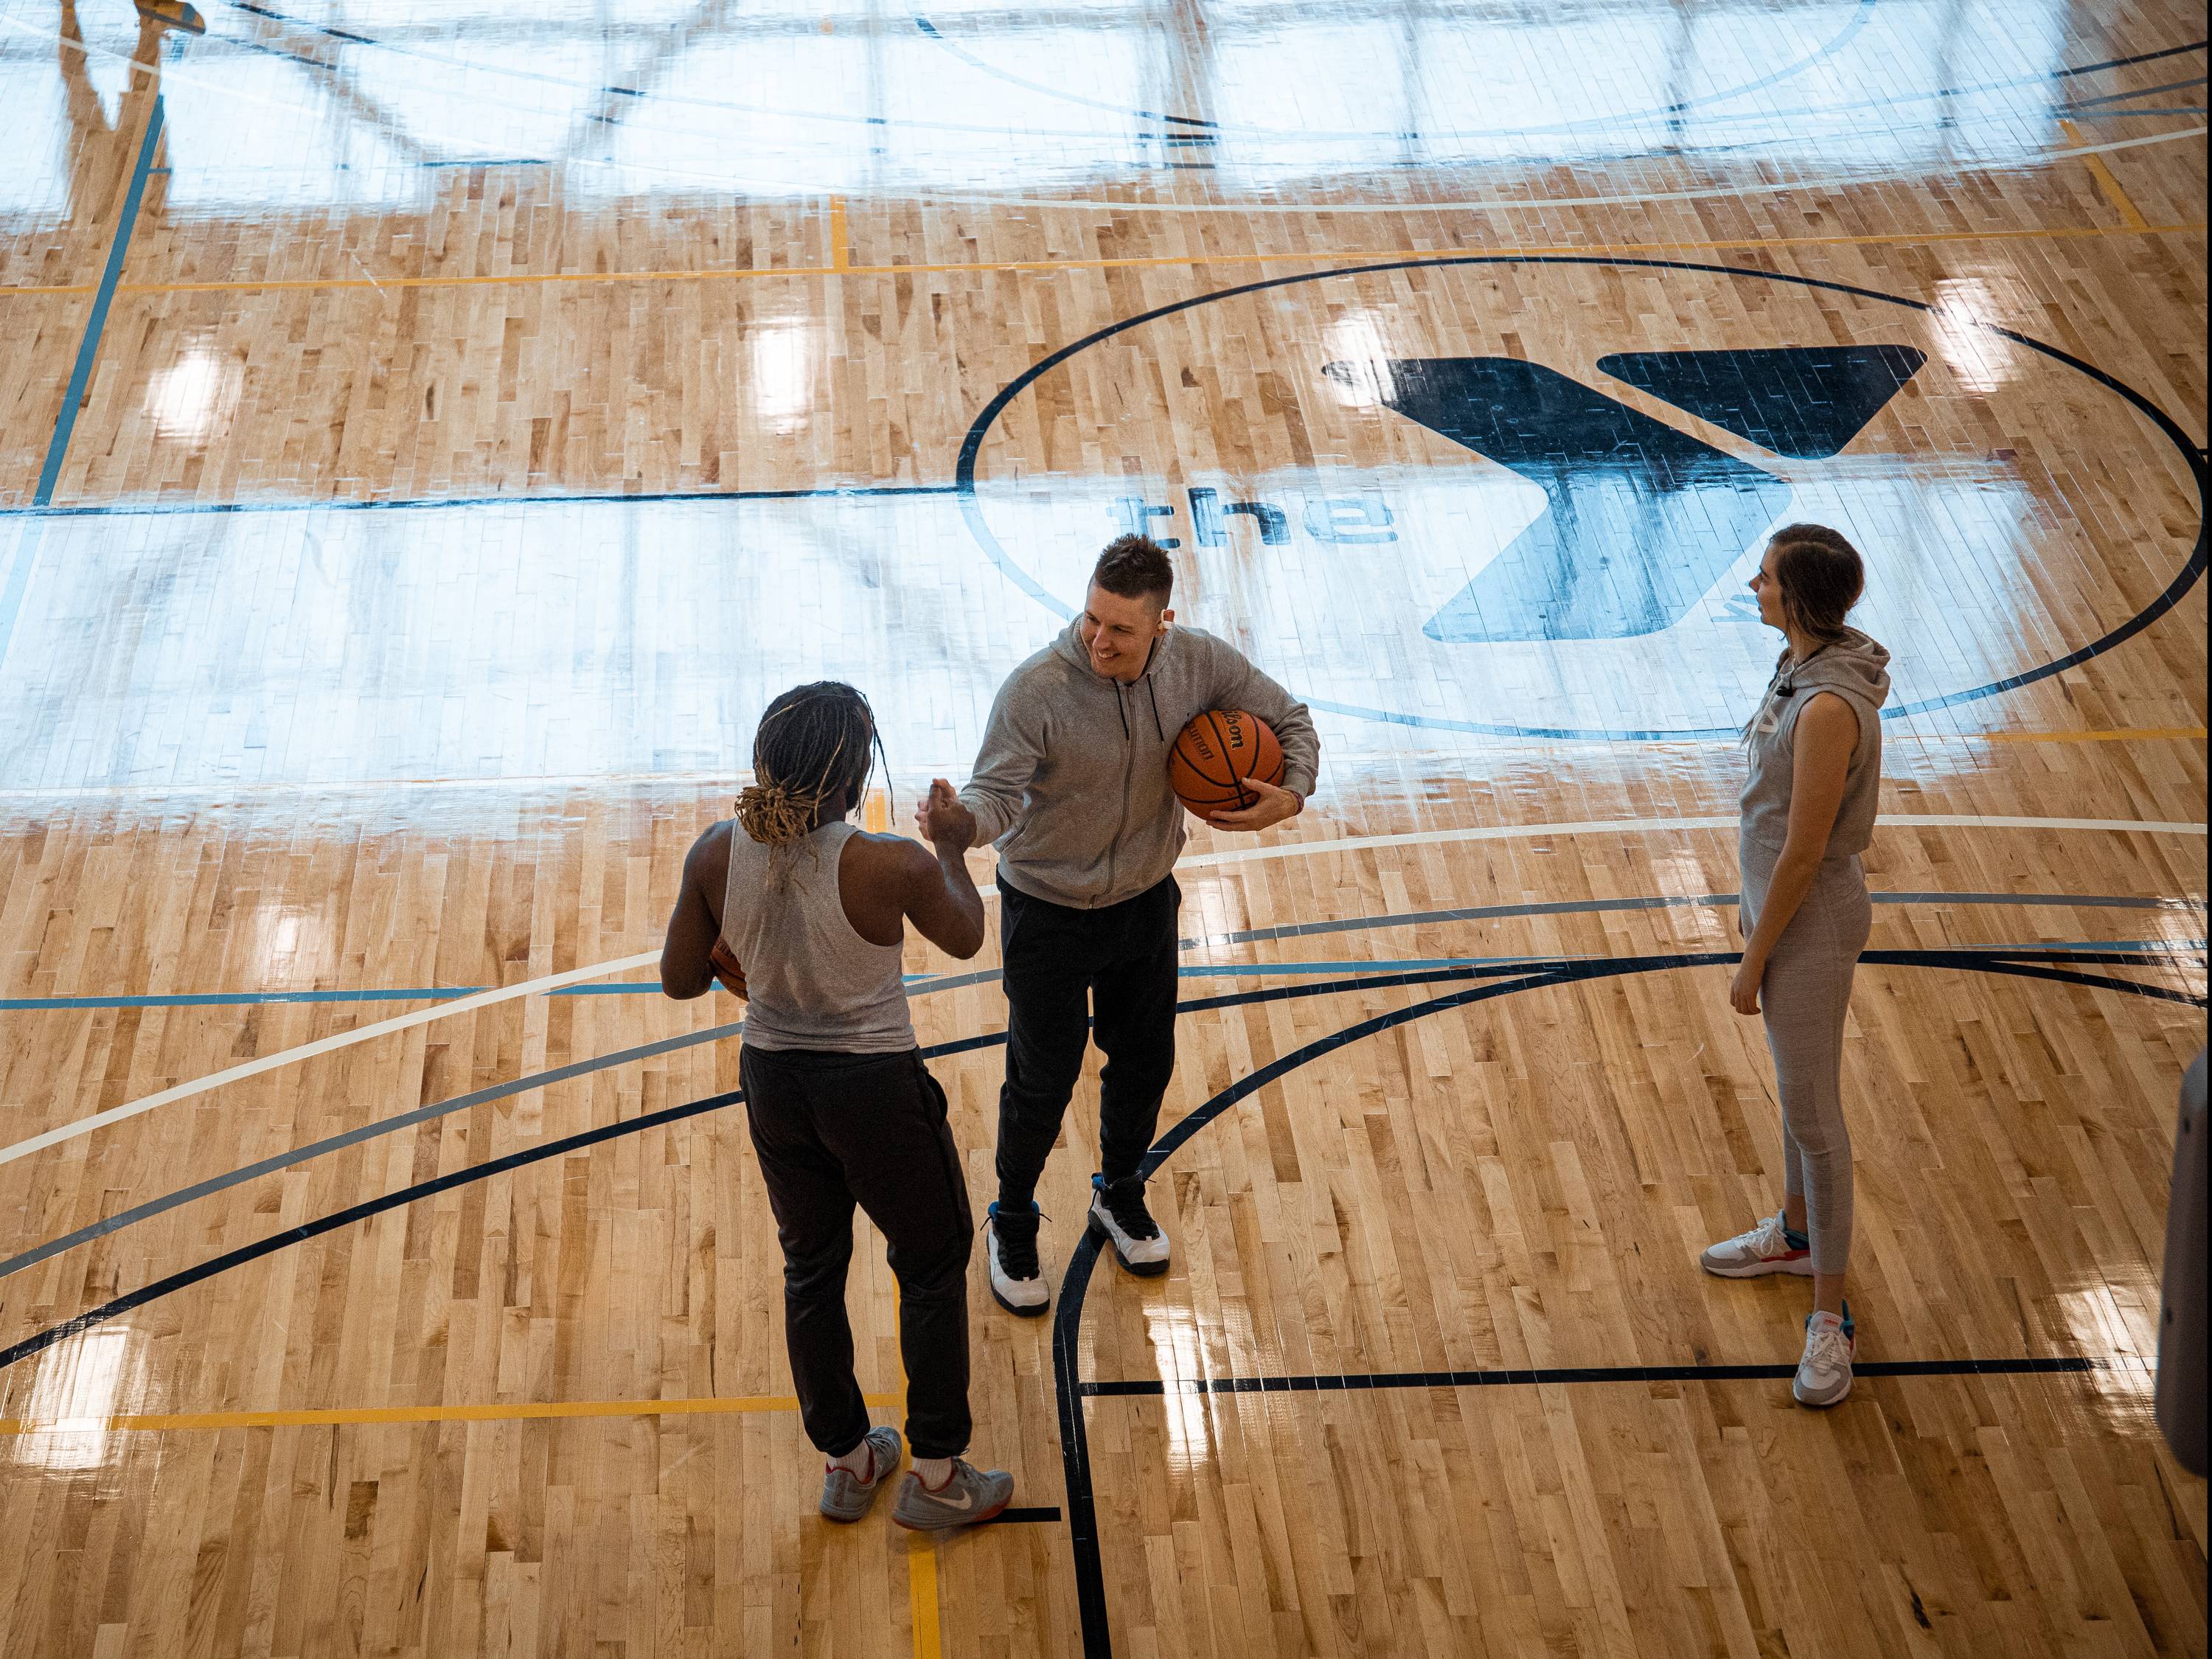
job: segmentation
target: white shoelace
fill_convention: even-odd
[[[1779,1212],[1763,1218],[1756,1227],[1741,1235],[1735,1241],[1757,1257],[1765,1258],[1784,1254],[1790,1249],[1786,1237],[1785,1212]]]
[[[1850,1342],[1841,1326],[1829,1326],[1823,1323],[1808,1327],[1805,1352],[1800,1367],[1830,1372],[1842,1370],[1850,1365],[1852,1350]]]

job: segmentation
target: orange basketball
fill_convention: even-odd
[[[1285,775],[1284,757],[1274,732],[1256,716],[1241,710],[1212,710],[1195,716],[1177,736],[1168,762],[1170,786],[1187,810],[1203,818],[1217,811],[1242,810],[1259,804],[1258,793],[1245,787],[1244,780],[1254,777],[1279,787]]]

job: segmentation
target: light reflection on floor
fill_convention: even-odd
[[[1583,164],[1642,165],[1657,190],[1689,159],[1854,177],[2015,163],[2064,146],[2060,120],[2129,121],[2129,109],[2082,101],[2106,87],[2053,76],[2106,55],[2089,19],[2058,0],[2008,4],[1925,0],[1686,8],[1627,0],[1561,10],[1398,0],[1314,12],[1273,3],[1097,3],[1021,9],[952,5],[917,13],[876,3],[676,8],[662,27],[592,8],[414,11],[310,0],[257,11],[212,2],[210,34],[168,47],[173,210],[184,215],[334,205],[403,209],[435,196],[439,167],[490,160],[560,165],[566,191],[596,196],[738,188],[755,196],[872,191],[1006,191],[1124,179],[1180,189],[1328,192],[1349,181],[1372,193],[1379,175]],[[13,0],[0,13],[0,213],[58,210],[55,186],[114,94],[137,37],[126,11],[94,5],[82,20],[89,60],[58,46],[46,4]],[[1061,71],[1084,64],[1079,90]]]
[[[110,1426],[111,1419],[139,1409],[144,1388],[144,1358],[140,1334],[127,1322],[88,1330],[52,1349],[37,1365],[30,1387],[14,1414],[21,1428],[1,1444],[18,1465],[51,1475],[80,1474],[100,1469],[115,1454],[116,1437]]]
[[[956,499],[945,495],[586,503],[522,500],[464,506],[63,517],[44,520],[17,635],[0,672],[0,698],[25,716],[0,738],[0,789],[716,772],[732,765],[734,738],[785,684],[830,675],[876,690],[894,763],[903,771],[958,769],[971,757],[1000,677],[1060,625],[979,556]],[[1310,700],[1456,720],[1582,727],[1732,728],[1771,666],[1773,640],[1734,597],[1755,562],[1755,544],[1679,623],[1647,637],[1464,646],[1422,638],[1421,622],[1545,507],[1541,494],[1494,467],[1437,478],[1401,472],[1375,483],[1401,539],[1382,550],[1314,543],[1299,509],[1312,475],[1246,481],[1239,490],[1286,503],[1285,546],[1266,546],[1241,519],[1229,544],[1187,555],[1183,619],[1241,637],[1270,670]],[[1940,695],[2017,672],[2064,649],[2049,616],[1936,600],[2001,580],[2032,552],[2017,531],[2034,519],[2021,486],[1996,475],[1897,482],[1870,468],[1844,495],[1881,572],[1867,624],[1899,650],[1899,699]],[[989,508],[1001,538],[1072,599],[1127,483],[1061,490],[1051,502],[998,501]],[[1332,715],[1328,746],[1338,758],[1482,740]],[[1942,723],[1967,726],[1995,709],[1968,708]],[[2057,597],[2082,606],[2112,602],[2087,589]]]

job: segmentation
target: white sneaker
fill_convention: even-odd
[[[1793,1396],[1802,1405],[1815,1407],[1832,1407],[1850,1395],[1853,1380],[1852,1363],[1855,1348],[1855,1331],[1847,1310],[1842,1316],[1817,1310],[1807,1318],[1805,1347],[1792,1384]]]
[[[990,1286],[994,1298],[1007,1310],[1023,1317],[1038,1317],[1048,1310],[1051,1295],[1042,1276],[1036,1243],[1041,1213],[1033,1202],[1026,1212],[1003,1212],[996,1202],[988,1206],[987,1227],[987,1254]]]
[[[1729,1278],[1746,1278],[1776,1273],[1812,1276],[1814,1272],[1809,1249],[1801,1235],[1792,1236],[1785,1226],[1784,1213],[1778,1212],[1745,1232],[1711,1246],[1702,1253],[1698,1264],[1709,1273]]]
[[[1168,1238],[1150,1213],[1144,1199],[1145,1182],[1139,1175],[1109,1182],[1103,1175],[1093,1174],[1093,1196],[1088,1217],[1088,1228],[1111,1245],[1121,1266],[1134,1275],[1151,1277],[1167,1273],[1170,1252]]]

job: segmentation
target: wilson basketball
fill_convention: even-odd
[[[1168,759],[1170,787],[1188,811],[1205,818],[1218,811],[1242,810],[1258,804],[1258,793],[1246,787],[1245,779],[1255,778],[1279,787],[1285,768],[1277,736],[1265,722],[1242,710],[1212,710],[1195,716],[1177,736]]]

